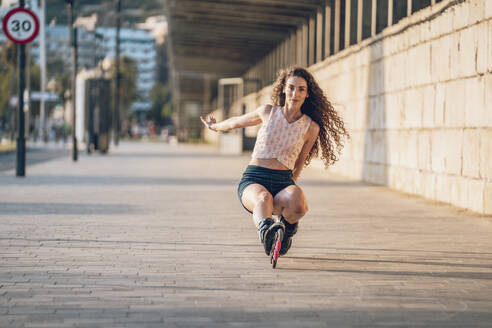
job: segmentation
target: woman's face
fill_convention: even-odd
[[[308,95],[308,88],[306,80],[304,78],[296,76],[292,76],[287,79],[284,91],[286,96],[286,103],[289,107],[300,108],[303,103]]]

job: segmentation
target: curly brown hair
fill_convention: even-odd
[[[303,78],[307,83],[309,97],[307,97],[301,107],[301,112],[309,117],[319,125],[320,129],[318,137],[307,157],[304,164],[307,166],[313,158],[318,157],[319,153],[319,148],[321,148],[321,158],[326,167],[333,164],[339,159],[338,156],[341,152],[343,148],[343,136],[349,138],[349,134],[345,128],[343,121],[326,97],[311,73],[301,67],[293,67],[281,70],[277,74],[277,78],[273,86],[273,92],[271,98],[274,105],[281,106],[285,106],[285,85],[288,78],[294,76]]]

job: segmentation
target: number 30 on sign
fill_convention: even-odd
[[[21,44],[25,44],[33,41],[36,37],[39,31],[39,21],[37,17],[31,10],[23,8],[15,8],[8,12],[5,16],[3,20],[3,30],[6,35],[9,39],[15,43]]]

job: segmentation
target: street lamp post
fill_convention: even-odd
[[[114,108],[113,118],[114,130],[114,143],[117,147],[119,143],[120,125],[120,112],[119,108],[120,92],[120,34],[120,18],[121,4],[121,0],[116,0],[117,9],[116,12],[116,27],[115,50],[115,73]]]
[[[72,105],[72,141],[73,145],[72,152],[72,160],[77,162],[78,156],[77,146],[76,129],[76,87],[77,65],[77,30],[73,26],[73,9],[75,0],[64,0],[67,4],[68,17],[68,21],[70,30],[70,39],[72,47],[72,66],[73,70],[72,75],[71,91]]]
[[[18,113],[17,122],[18,126],[17,145],[17,158],[16,177],[25,177],[25,161],[26,157],[25,152],[26,152],[25,135],[25,123],[24,104],[25,74],[25,44],[19,44],[19,67],[18,84],[19,88],[18,99]],[[24,8],[25,4],[24,0],[20,0],[19,3],[20,7]]]

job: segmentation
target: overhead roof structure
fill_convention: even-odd
[[[323,4],[324,0],[164,0],[164,6],[169,24],[169,33],[168,38],[170,46],[172,69],[178,72],[187,72],[211,74],[219,76],[239,76],[262,58],[317,11]]]

